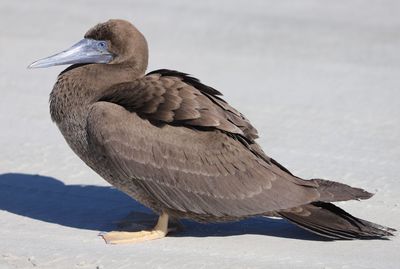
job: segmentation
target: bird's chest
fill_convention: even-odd
[[[64,137],[66,141],[73,151],[82,159],[86,158],[88,150],[88,142],[86,132],[86,125],[81,122],[69,119],[64,121],[57,123],[58,128]]]
[[[90,104],[85,96],[83,91],[73,87],[69,81],[59,80],[56,84],[50,96],[50,113],[53,120],[56,124],[70,147],[82,160],[86,162],[90,161],[88,158],[88,144],[86,128],[87,122],[87,117],[90,108]]]

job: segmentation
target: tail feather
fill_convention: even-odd
[[[386,227],[367,221],[354,217],[340,208],[330,203],[320,202],[313,202],[313,203],[290,209],[278,212],[278,214],[301,227],[322,236],[334,239],[375,239],[388,237],[393,235],[394,229]]]
[[[374,195],[360,188],[355,188],[345,184],[337,182],[327,180],[319,179],[313,179],[319,186],[317,188],[321,195],[319,199],[320,201],[327,202],[343,201],[352,200],[368,199]]]

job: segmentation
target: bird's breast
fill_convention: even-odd
[[[84,88],[77,83],[60,76],[50,95],[50,112],[52,120],[56,123],[66,141],[73,151],[82,159],[87,163],[87,149],[88,147],[86,129],[86,121],[92,98],[86,95],[87,89],[82,89]]]

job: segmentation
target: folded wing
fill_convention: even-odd
[[[107,160],[108,165],[118,178],[131,180],[145,195],[158,202],[162,207],[177,211],[220,217],[228,216],[237,217],[256,215],[309,203],[318,199],[319,195],[314,182],[301,180],[293,176],[264,154],[254,141],[257,136],[256,131],[244,116],[235,110],[210,90],[203,90],[183,77],[153,73],[141,79],[128,83],[116,85],[107,91],[101,99],[92,108],[88,117],[88,139],[92,151]]]

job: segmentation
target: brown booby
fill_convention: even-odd
[[[373,194],[341,183],[320,179],[304,180],[294,175],[272,158],[268,157],[257,143],[257,131],[243,115],[222,99],[220,92],[185,73],[163,69],[145,74],[148,62],[148,47],[145,37],[129,22],[122,20],[110,20],[92,27],[85,35],[83,39],[69,49],[57,54],[34,62],[29,67],[34,68],[73,64],[59,75],[50,96],[50,108],[51,116],[72,149],[84,162],[108,182],[160,215],[158,222],[153,230],[137,232],[110,232],[102,236],[109,243],[137,242],[161,238],[168,234],[168,219],[187,218],[203,222],[218,222],[238,220],[253,216],[275,216],[282,217],[310,231],[332,239],[380,238],[392,235],[393,229],[369,222],[353,216],[331,203],[339,201],[369,199]]]

